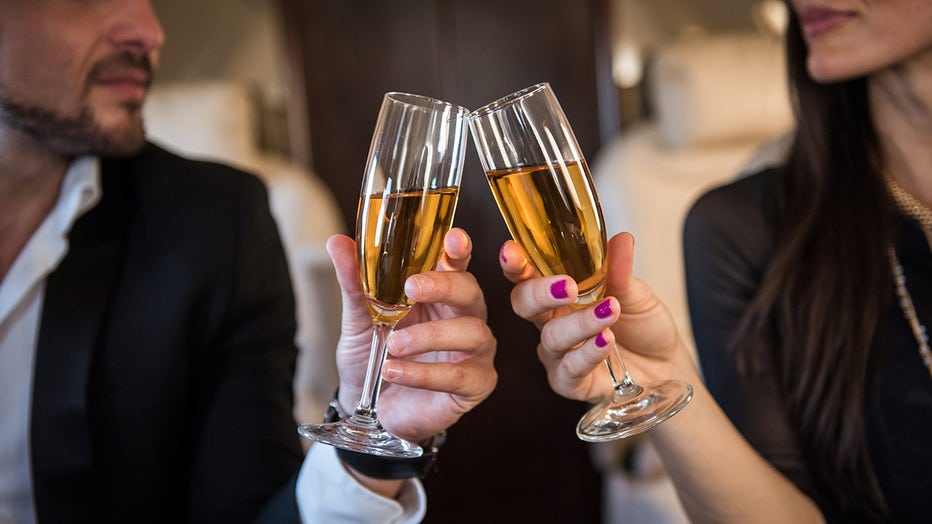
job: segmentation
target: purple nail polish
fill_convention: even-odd
[[[550,290],[553,297],[557,299],[564,299],[568,297],[568,293],[566,289],[566,279],[562,279],[550,285]]]
[[[596,346],[601,348],[606,346],[607,342],[603,334],[599,333],[595,339],[595,342]]]
[[[507,263],[507,259],[504,251],[505,247],[504,244],[500,250],[500,257],[503,263]]]
[[[600,304],[595,308],[595,314],[598,318],[603,319],[610,317],[612,314],[611,301],[607,299]]]

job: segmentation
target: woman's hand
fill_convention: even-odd
[[[534,323],[541,329],[541,341],[538,347],[538,357],[546,368],[550,385],[555,392],[567,398],[593,401],[611,395],[611,382],[603,362],[612,352],[617,342],[627,368],[637,383],[693,375],[694,371],[691,359],[679,336],[673,319],[666,307],[651,291],[646,284],[633,276],[634,239],[630,234],[622,233],[613,237],[608,244],[605,298],[581,309],[574,305],[578,290],[576,282],[564,275],[543,277],[533,268],[521,247],[513,241],[506,242],[502,248],[500,261],[504,274],[516,285],[511,294],[512,307],[516,314]],[[617,374],[620,370],[616,362],[613,366]]]

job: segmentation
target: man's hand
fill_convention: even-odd
[[[462,229],[454,228],[446,235],[443,254],[436,271],[411,276],[405,284],[405,292],[416,304],[396,328],[388,342],[389,356],[383,367],[382,374],[384,381],[378,404],[378,419],[388,431],[415,442],[422,442],[447,428],[488,396],[495,387],[497,375],[493,365],[496,342],[486,322],[487,314],[483,295],[475,279],[466,269],[471,256],[471,239]],[[327,244],[342,291],[343,308],[342,331],[337,354],[337,362],[340,375],[340,404],[347,413],[352,412],[359,399],[371,346],[372,324],[358,275],[354,241],[343,235],[335,235]]]

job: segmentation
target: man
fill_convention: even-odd
[[[286,264],[264,191],[257,179],[223,166],[186,161],[146,143],[140,113],[164,35],[148,0],[11,0],[0,3],[0,522],[229,522],[256,521],[412,521],[424,515],[424,492],[414,477],[422,463],[390,464],[375,457],[338,455],[331,446],[315,445],[303,459],[291,414],[291,377],[294,367],[294,310]],[[474,278],[464,271],[472,250],[468,235],[456,229],[446,239],[442,270],[411,277],[405,289],[419,303],[389,343],[393,357],[382,374],[388,380],[379,412],[387,430],[426,443],[489,395],[497,379],[492,363],[496,344],[485,322],[485,304]],[[343,333],[337,350],[341,384],[338,406],[348,412],[357,400],[369,350],[371,326],[356,274],[353,240],[337,235],[327,244],[343,291]]]

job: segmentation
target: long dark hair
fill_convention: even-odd
[[[816,84],[806,72],[807,52],[797,20],[792,15],[787,32],[787,64],[797,128],[786,163],[774,176],[775,242],[774,256],[763,274],[761,285],[746,314],[737,335],[735,348],[745,372],[763,357],[777,370],[779,390],[786,400],[789,419],[794,428],[803,457],[821,490],[831,495],[842,512],[876,521],[888,518],[886,504],[868,455],[865,410],[871,378],[871,360],[878,330],[878,319],[883,318],[893,290],[886,250],[893,237],[894,211],[877,170],[883,159],[870,112],[866,79],[860,78],[833,84]]]

